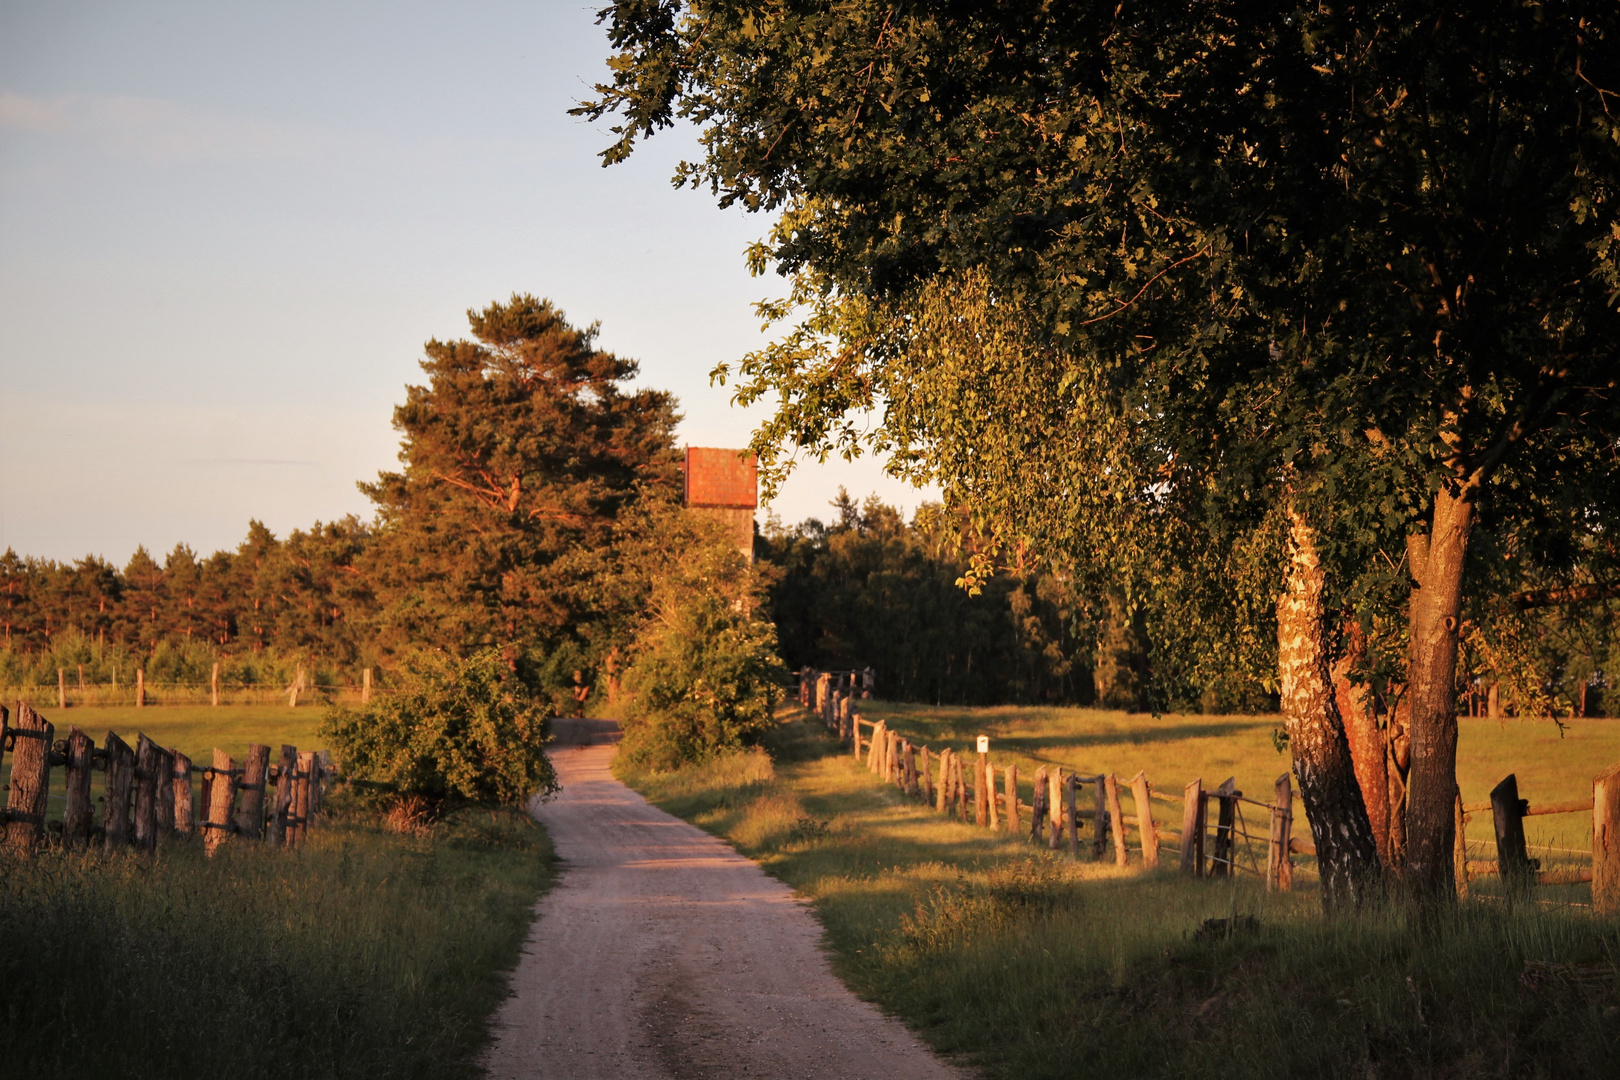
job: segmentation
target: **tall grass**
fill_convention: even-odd
[[[727,839],[816,903],[836,969],[858,992],[908,1021],[939,1049],[964,1056],[997,1077],[1351,1077],[1611,1076],[1620,1074],[1620,926],[1576,908],[1480,901],[1421,923],[1397,905],[1324,920],[1314,891],[1268,895],[1248,879],[1196,881],[1058,857],[1007,837],[942,819],[876,781],[809,722],[784,723],[769,748],[713,766],[666,774],[623,774],[656,802]],[[1277,768],[1269,740],[1253,770]],[[1233,750],[1210,745],[1202,752],[1223,759]]]
[[[472,1077],[488,1018],[505,992],[505,972],[517,959],[535,900],[552,878],[550,847],[542,831],[521,814],[467,812],[425,839],[392,835],[362,821],[323,822],[303,848],[289,852],[230,844],[211,861],[191,842],[166,843],[157,856],[46,853],[0,862],[0,1015],[5,1018],[4,1072],[16,1076],[156,1078],[209,1075],[233,1077]]]

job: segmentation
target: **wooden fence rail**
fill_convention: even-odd
[[[1034,771],[1031,804],[1020,801],[1017,765],[1003,766],[999,786],[987,739],[981,736],[970,768],[964,768],[964,753],[912,743],[882,721],[868,722],[851,708],[857,672],[801,672],[801,698],[871,771],[941,813],[988,828],[1021,834],[1028,820],[1028,840],[1058,851],[1066,845],[1073,858],[1081,857],[1081,822],[1091,821],[1090,857],[1101,862],[1111,851],[1117,866],[1157,867],[1163,848],[1177,852],[1180,872],[1195,877],[1256,876],[1272,891],[1292,889],[1296,855],[1316,855],[1314,842],[1295,833],[1295,794],[1288,772],[1276,778],[1270,802],[1245,797],[1231,777],[1211,791],[1195,778],[1178,796],[1155,790],[1142,770],[1124,784],[1112,773],[1086,774],[1044,764]],[[1466,806],[1457,800],[1456,865],[1459,894],[1466,896],[1470,875],[1497,873],[1512,892],[1532,886],[1591,882],[1593,908],[1600,914],[1620,914],[1620,768],[1619,764],[1595,778],[1593,799],[1535,804],[1518,798],[1516,777],[1510,774],[1494,789],[1488,802]],[[1544,871],[1528,854],[1521,820],[1531,815],[1593,813],[1592,868]],[[1470,814],[1489,809],[1494,817],[1497,853],[1495,862],[1467,860],[1462,833]],[[1181,808],[1180,832],[1155,822],[1151,808],[1155,801]],[[1245,806],[1265,816],[1265,830],[1251,829]],[[1093,790],[1092,806],[1083,806],[1078,791],[1089,784]],[[1121,793],[1130,795],[1134,814],[1123,813]],[[1255,851],[1264,844],[1264,861]]]
[[[103,747],[97,749],[87,733],[72,725],[65,740],[54,739],[55,726],[26,703],[18,702],[14,725],[11,711],[0,705],[0,765],[11,754],[7,804],[0,812],[5,846],[15,851],[33,851],[54,842],[69,850],[97,844],[111,852],[131,846],[142,853],[154,853],[161,837],[184,838],[199,833],[209,856],[234,839],[290,847],[302,842],[319,809],[322,791],[335,774],[329,752],[300,753],[292,746],[282,746],[279,765],[269,765],[269,746],[252,744],[240,765],[227,753],[214,749],[212,765],[198,770],[187,756],[139,734],[135,749],[109,730]],[[59,767],[63,774],[63,814],[59,821],[46,821],[53,770]],[[101,824],[93,823],[92,781],[95,771],[104,774]],[[274,802],[266,802],[267,783],[275,782]],[[194,799],[194,776],[201,781],[201,799]]]

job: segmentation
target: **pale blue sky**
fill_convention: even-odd
[[[708,370],[762,341],[750,303],[782,290],[778,279],[749,279],[741,252],[768,224],[668,183],[676,161],[694,145],[686,132],[657,137],[628,163],[603,171],[595,157],[607,134],[565,114],[602,74],[608,47],[590,5],[569,2],[420,4],[7,3],[0,18],[0,548],[61,559],[95,552],[122,563],[140,542],[160,553],[183,541],[203,552],[238,544],[252,516],[278,532],[370,508],[353,483],[393,464],[398,441],[388,422],[428,338],[463,336],[466,310],[519,291],[552,297],[577,324],[600,320],[602,345],[642,361],[641,384],[675,391],[686,414],[682,442],[741,446],[756,418],[728,406],[728,390],[708,387]],[[822,516],[839,483],[913,507],[921,496],[867,464],[805,467],[776,505],[785,520]]]

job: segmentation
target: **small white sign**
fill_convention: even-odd
[[[990,741],[988,736],[981,735],[977,737],[977,752],[981,754],[987,754],[989,750]]]

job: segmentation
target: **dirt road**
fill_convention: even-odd
[[[563,870],[560,882],[542,901],[486,1063],[493,1078],[604,1078],[816,1080],[943,1080],[967,1075],[939,1061],[903,1027],[855,997],[834,977],[819,946],[820,925],[786,887],[709,835],[649,805],[610,775],[609,725],[586,721],[563,725],[552,757],[564,786],[559,798],[534,808],[555,842]]]

